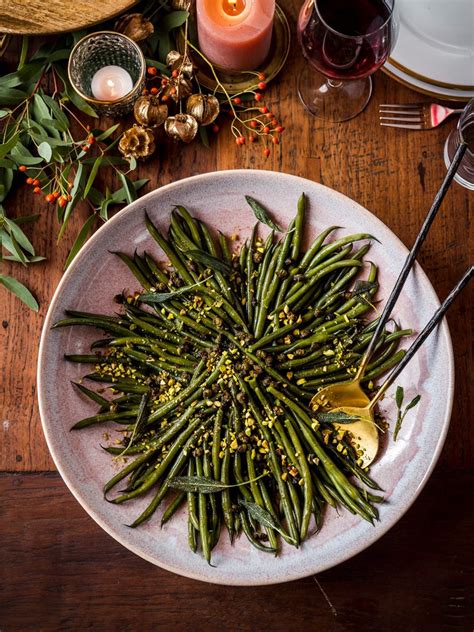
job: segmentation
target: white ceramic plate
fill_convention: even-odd
[[[382,70],[391,77],[400,83],[416,91],[430,96],[436,99],[458,102],[466,102],[474,97],[474,90],[463,90],[438,86],[416,78],[389,62],[384,63]]]
[[[474,4],[472,0],[397,0],[399,13],[400,27],[398,39],[390,61],[400,69],[415,78],[440,87],[463,90],[474,90]]]
[[[112,297],[124,288],[136,288],[137,282],[110,252],[122,250],[132,254],[135,249],[157,253],[157,247],[146,232],[143,221],[145,207],[161,229],[167,229],[170,210],[177,204],[183,204],[198,217],[227,233],[238,233],[244,238],[250,234],[255,218],[242,197],[247,193],[264,202],[279,222],[286,226],[294,214],[299,194],[306,192],[309,202],[307,229],[310,237],[330,225],[345,226],[339,233],[368,232],[380,239],[381,244],[375,243],[369,257],[380,266],[380,298],[388,295],[406,255],[406,248],[379,219],[350,199],[322,185],[290,175],[264,171],[238,170],[202,175],[176,182],[151,193],[129,206],[104,225],[86,244],[64,276],[50,305],[41,340],[38,370],[38,388],[41,417],[49,449],[66,484],[91,517],[119,542],[140,556],[168,570],[193,578],[221,584],[256,585],[284,582],[317,573],[348,559],[374,542],[395,524],[413,502],[426,482],[439,456],[448,428],[454,387],[452,346],[447,325],[444,321],[408,366],[398,382],[405,387],[407,402],[418,392],[422,402],[407,416],[398,442],[389,441],[371,472],[385,490],[386,502],[380,508],[380,520],[374,527],[344,511],[327,511],[321,531],[307,540],[298,550],[285,546],[280,557],[275,558],[252,548],[243,536],[231,547],[225,533],[213,553],[214,567],[209,567],[200,554],[193,554],[187,546],[187,523],[185,513],[178,514],[160,530],[160,513],[147,523],[133,530],[125,526],[143,509],[148,499],[141,499],[121,506],[104,503],[101,485],[115,473],[112,461],[100,448],[104,426],[70,433],[71,424],[97,409],[71,387],[70,381],[79,379],[84,373],[84,366],[64,362],[63,352],[85,353],[98,333],[87,328],[49,329],[63,315],[66,308],[114,313],[117,307]],[[396,310],[396,319],[404,325],[420,330],[439,304],[431,284],[419,266],[410,276]],[[382,404],[382,409],[393,424],[396,408],[391,391]]]

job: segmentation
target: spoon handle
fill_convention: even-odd
[[[474,266],[470,266],[465,273],[440,306],[410,347],[405,355],[398,365],[394,368],[371,401],[370,408],[378,401],[383,394],[393,383],[413,357],[421,346],[441,320],[453,302],[474,275]]]
[[[385,306],[371,340],[359,366],[358,372],[354,379],[357,380],[361,378],[370,359],[375,349],[376,343],[386,324],[396,303],[411,269],[413,266],[417,255],[426,237],[459,166],[467,148],[466,142],[461,142],[455,154],[441,186],[425,219],[418,235],[407,257],[400,273]]]

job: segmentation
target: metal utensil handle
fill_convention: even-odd
[[[388,389],[410,361],[424,342],[441,320],[453,302],[474,275],[474,266],[470,266],[460,280],[443,302],[410,347],[405,355],[398,365],[394,368],[387,378],[371,401],[370,406],[374,405],[380,398],[384,392]]]
[[[423,243],[426,237],[460,164],[468,145],[464,142],[461,142],[455,154],[441,186],[425,219],[418,235],[407,257],[400,273],[388,299],[368,347],[361,361],[355,380],[360,379],[375,349],[375,345],[387,322],[396,303],[410,271],[414,263],[419,250]]]

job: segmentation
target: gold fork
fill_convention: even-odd
[[[427,130],[432,129],[438,126],[447,118],[453,114],[461,113],[464,109],[452,109],[433,103],[421,103],[417,104],[383,104],[379,106],[380,120],[380,125],[383,126],[417,130]]]

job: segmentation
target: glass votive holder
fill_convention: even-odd
[[[465,142],[468,146],[465,152],[454,179],[458,183],[468,189],[474,190],[474,99],[471,99],[466,106],[461,116],[455,129],[452,130],[446,141],[444,149],[444,159],[448,168],[461,142]]]
[[[102,31],[87,35],[76,44],[71,53],[68,65],[68,71],[69,79],[74,90],[99,113],[113,117],[121,117],[131,111],[135,102],[140,95],[145,85],[146,61],[140,48],[135,42],[125,35],[111,31]],[[117,98],[97,98],[93,91],[93,79],[97,72],[106,67],[120,68],[131,77],[131,89]]]

